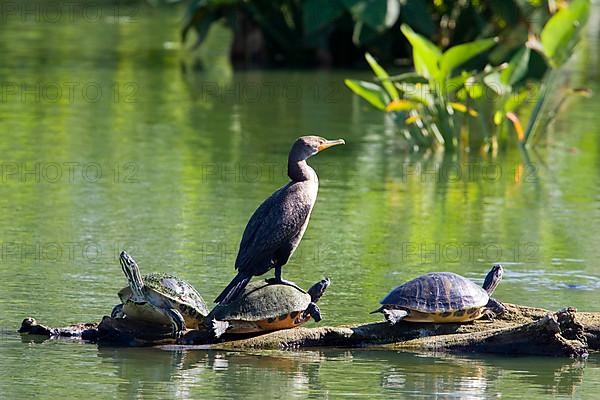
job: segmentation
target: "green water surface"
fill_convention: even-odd
[[[501,300],[552,309],[569,306],[600,312],[600,101],[599,48],[596,13],[568,73],[568,84],[592,88],[592,98],[570,97],[553,124],[546,129],[537,151],[524,154],[513,147],[497,156],[426,154],[416,155],[406,152],[392,122],[365,106],[342,86],[343,77],[369,75],[359,71],[230,71],[220,41],[228,37],[215,35],[203,55],[205,70],[194,70],[178,46],[181,8],[103,5],[101,15],[63,12],[61,19],[39,8],[38,18],[12,11],[0,24],[0,158],[0,398],[329,398],[355,397],[372,398],[537,398],[544,396],[593,399],[600,390],[600,360],[596,355],[585,361],[546,358],[466,357],[357,350],[248,353],[206,352],[171,352],[152,349],[115,349],[62,341],[31,343],[14,333],[23,317],[31,315],[49,326],[96,320],[110,312],[125,281],[115,257],[125,248],[138,260],[143,271],[170,271],[190,281],[211,301],[230,280],[240,237],[251,212],[274,190],[286,182],[286,156],[293,139],[306,133],[345,139],[348,145],[327,150],[310,161],[320,176],[320,194],[303,242],[284,270],[285,277],[307,287],[326,275],[334,282],[320,303],[325,325],[377,321],[381,316],[368,314],[391,288],[417,275],[436,270],[454,271],[481,283],[492,262],[501,261],[507,272],[495,295]],[[566,96],[562,88],[554,96]]]

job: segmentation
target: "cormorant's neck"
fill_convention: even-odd
[[[306,160],[295,160],[290,157],[288,164],[288,175],[292,181],[298,182],[310,180],[316,180],[316,172],[307,164]]]

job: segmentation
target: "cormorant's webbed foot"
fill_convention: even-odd
[[[281,284],[290,286],[295,288],[301,291],[302,292],[306,293],[306,291],[298,286],[294,282],[275,277],[273,278],[265,279],[266,284]]]

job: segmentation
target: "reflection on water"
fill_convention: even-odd
[[[114,369],[123,383],[118,389],[121,394],[146,396],[162,382],[169,396],[181,398],[209,393],[222,397],[276,398],[283,395],[297,397],[321,397],[333,392],[340,396],[363,393],[379,397],[401,394],[405,397],[424,397],[435,396],[470,399],[494,397],[501,394],[509,397],[513,395],[534,396],[540,395],[569,396],[576,394],[583,383],[585,362],[559,359],[485,357],[462,357],[438,354],[413,354],[388,351],[340,350],[285,352],[276,351],[252,353],[209,351],[172,351],[129,349],[99,349],[99,356]],[[592,358],[586,363],[598,368],[599,360]]]
[[[373,398],[387,398],[400,395],[404,398],[457,398],[474,399],[501,396],[507,398],[517,397],[532,398],[542,395],[568,398],[598,388],[599,382],[594,378],[600,369],[600,359],[593,355],[586,361],[552,358],[482,356],[460,356],[430,353],[426,354],[357,349],[351,350],[324,349],[292,352],[284,351],[241,352],[217,351],[166,351],[158,349],[97,347],[59,340],[23,347],[13,333],[0,342],[4,365],[18,366],[18,371],[0,376],[0,389],[3,393],[18,393],[25,397],[37,393],[36,387],[44,387],[48,395],[97,393],[99,398],[123,397],[128,398],[312,398],[358,396]],[[16,385],[35,381],[34,386],[22,386],[15,392]]]
[[[8,398],[24,397],[165,398],[365,397],[466,398],[558,396],[577,397],[600,392],[600,361],[592,357],[584,365],[569,360],[489,357],[471,358],[361,350],[251,353],[98,348],[67,341],[23,342],[13,332],[28,314],[51,326],[101,319],[118,300],[116,293],[125,283],[116,257],[122,248],[131,249],[143,271],[170,271],[193,283],[206,299],[212,299],[231,280],[237,247],[247,219],[262,200],[287,180],[284,171],[289,144],[300,134],[316,134],[348,141],[343,150],[321,154],[310,161],[320,175],[320,194],[305,238],[286,268],[286,275],[304,288],[323,276],[332,277],[332,287],[319,303],[326,324],[376,321],[379,317],[368,314],[391,288],[421,273],[449,269],[481,283],[492,262],[503,261],[506,277],[495,293],[498,299],[555,309],[571,306],[592,311],[600,309],[589,297],[600,288],[600,197],[599,86],[596,64],[599,41],[591,33],[572,65],[572,85],[592,88],[592,98],[572,98],[544,135],[540,147],[527,153],[509,149],[495,157],[472,154],[405,154],[390,120],[370,110],[343,86],[343,77],[362,75],[357,71],[231,71],[218,44],[202,56],[207,69],[195,72],[175,47],[182,9],[140,7],[135,23],[113,22],[26,23],[10,17],[0,25],[0,82],[31,85],[58,82],[98,83],[105,95],[95,103],[81,98],[50,101],[41,94],[38,102],[12,95],[1,103],[0,243],[0,340],[0,393]],[[209,41],[227,40],[227,32],[215,31]],[[58,164],[63,176],[48,175]],[[77,166],[72,180],[67,166]]]

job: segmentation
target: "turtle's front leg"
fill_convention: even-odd
[[[173,328],[173,333],[174,337],[178,338],[186,331],[186,327],[185,320],[181,313],[177,310],[173,308],[168,309],[164,309],[167,315],[171,321]]]
[[[505,305],[499,301],[493,298],[489,298],[489,300],[485,307],[486,307],[487,311],[491,311],[489,312],[493,313],[492,317],[496,317],[501,315],[505,313],[507,309]]]
[[[111,312],[111,318],[123,318],[125,315],[123,311],[123,304],[119,304],[115,306],[114,306]]]

